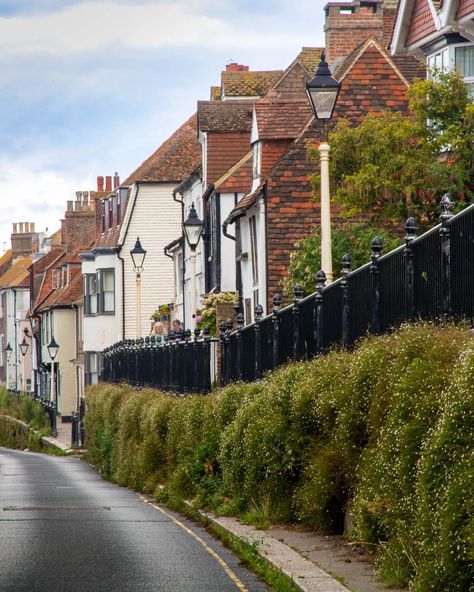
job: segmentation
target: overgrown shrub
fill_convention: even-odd
[[[48,420],[41,404],[28,395],[24,394],[17,396],[10,395],[6,388],[0,386],[0,412],[13,418],[20,419],[29,425],[31,428],[42,431],[46,430],[48,426]]]
[[[474,503],[474,348],[469,331],[449,325],[441,328],[427,324],[404,327],[393,334],[363,339],[353,352],[336,351],[313,361],[287,365],[254,384],[232,384],[207,396],[175,397],[150,390],[137,392],[125,386],[97,385],[88,390],[86,424],[90,456],[106,474],[121,483],[152,492],[160,482],[171,496],[192,497],[220,512],[236,512],[256,522],[292,520],[325,532],[341,532],[345,523],[347,535],[374,553],[383,579],[392,584],[409,585],[417,592],[466,592],[473,581]]]

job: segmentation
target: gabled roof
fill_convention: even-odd
[[[197,136],[197,130],[196,115],[193,115],[177,130],[147,159],[123,182],[121,186],[129,186],[137,182],[178,182],[185,178],[194,167],[199,163],[201,156],[201,148]]]
[[[284,71],[278,70],[272,71],[223,71],[221,74],[221,85],[223,97],[263,97],[267,92],[279,79],[282,75]]]
[[[71,270],[72,278],[68,286],[52,290],[48,297],[44,300],[40,306],[40,310],[48,308],[70,306],[80,301],[83,290],[83,277],[80,268]]]
[[[29,287],[29,268],[32,262],[31,258],[27,257],[21,257],[15,261],[12,265],[0,278],[0,289],[20,287]]]
[[[60,252],[56,258],[49,262],[48,266],[44,269],[44,275],[36,298],[34,303],[32,304],[31,309],[33,312],[41,308],[43,304],[53,291],[52,282],[52,269],[58,267],[66,262],[66,256],[65,252]]]
[[[305,66],[305,67],[312,76],[314,75],[320,60],[321,55],[324,51],[324,47],[303,47],[296,59],[298,61]]]
[[[262,99],[256,102],[254,107],[255,111],[258,131],[258,138],[261,140],[276,139],[293,139],[297,137],[303,127],[312,116],[311,108],[308,101],[305,97],[304,99],[292,99],[288,100],[278,99]]]
[[[250,132],[251,128],[252,120],[253,101],[198,101],[198,106],[197,113],[199,130],[205,132],[218,132],[222,133],[239,132]]]
[[[425,65],[420,62],[415,58],[408,56],[399,57],[390,55],[376,39],[369,38],[357,46],[339,65],[334,72],[334,77],[342,82],[351,69],[357,62],[368,48],[375,47],[378,51],[406,85],[408,87],[415,79],[424,78],[426,71]]]
[[[10,265],[12,261],[12,252],[11,250],[7,250],[0,258],[0,275],[4,273],[7,270]]]
[[[252,162],[253,150],[250,150],[246,155],[215,182],[214,186],[216,192],[223,193],[228,192],[233,193],[248,192],[252,183]]]

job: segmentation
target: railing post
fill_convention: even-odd
[[[440,218],[442,225],[439,232],[441,247],[441,295],[442,313],[444,317],[448,317],[452,314],[451,297],[451,265],[450,248],[451,244],[450,235],[450,230],[448,223],[453,216],[451,211],[454,205],[450,194],[446,193],[442,198],[440,204],[442,211]]]
[[[242,337],[242,330],[244,326],[244,316],[242,313],[238,313],[236,317],[237,327],[236,339],[237,347],[237,378],[239,381],[243,381],[243,372]]]
[[[226,371],[227,381],[230,382],[232,381],[232,367],[235,362],[232,358],[231,353],[232,353],[231,344],[231,340],[230,335],[233,329],[233,322],[230,318],[226,322],[225,344],[226,350]]]
[[[279,313],[281,306],[281,297],[278,293],[273,296],[272,322],[272,334],[273,354],[272,365],[274,370],[278,366],[279,362]]]
[[[202,344],[203,352],[203,365],[202,369],[203,373],[203,392],[210,392],[212,384],[211,377],[211,346],[210,341],[211,339],[209,326],[205,326],[202,333],[203,339]]]
[[[191,330],[189,328],[184,331],[184,344],[182,344],[181,355],[181,374],[182,378],[181,385],[181,393],[188,392],[191,383],[190,376],[191,370],[189,362],[189,357],[190,345],[192,334]]]
[[[193,374],[191,382],[191,387],[194,392],[201,390],[200,385],[201,387],[202,379],[200,370],[199,360],[200,346],[199,339],[201,331],[197,325],[194,330],[193,353],[192,360],[193,358]]]
[[[371,264],[370,268],[371,288],[371,315],[370,332],[376,335],[380,335],[380,279],[379,260],[381,256],[383,247],[381,238],[377,236],[372,240],[371,247]]]
[[[345,349],[349,346],[350,338],[350,314],[349,291],[349,281],[347,276],[351,273],[351,258],[349,254],[345,254],[342,259],[342,277],[341,281],[342,299],[342,345]]]
[[[219,325],[219,333],[220,355],[220,381],[221,385],[225,385],[227,378],[225,374],[225,363],[226,355],[225,348],[226,350],[225,336],[226,326],[225,321],[221,321]]]
[[[405,266],[405,321],[412,321],[415,315],[414,288],[414,252],[412,243],[416,236],[417,227],[415,218],[411,217],[407,219],[405,226],[406,233],[405,240],[406,245],[404,250]]]
[[[299,305],[302,299],[303,292],[302,285],[296,284],[293,289],[294,297],[294,302],[292,311],[293,317],[293,360],[298,360],[301,356],[300,331],[300,316]]]
[[[255,365],[254,368],[254,380],[257,380],[261,378],[261,354],[260,331],[260,323],[262,318],[263,312],[263,307],[258,303],[255,308],[254,336]]]
[[[324,346],[323,339],[324,341],[323,326],[323,292],[326,282],[326,276],[325,271],[321,270],[316,273],[316,290],[315,299],[314,322],[314,327],[316,350],[316,355],[322,354],[324,350]]]

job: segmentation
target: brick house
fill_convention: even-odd
[[[259,124],[259,106],[255,107],[254,130],[271,130],[275,144],[262,147],[262,163],[265,150],[269,153],[267,173],[262,170],[258,185],[239,202],[226,220],[226,224],[235,224],[238,249],[237,257],[241,261],[242,289],[246,322],[252,321],[255,304],[262,304],[266,313],[270,310],[273,295],[281,290],[282,281],[286,275],[291,253],[295,248],[295,243],[320,223],[320,204],[314,201],[308,176],[318,171],[318,164],[310,161],[307,152],[307,142],[317,145],[321,142],[321,131],[312,119],[308,104],[304,102],[304,79],[298,89],[295,85],[292,101],[280,103],[282,112],[276,116],[279,104],[270,97],[278,94],[278,87],[262,101],[260,120],[268,108],[268,122]],[[395,8],[392,2],[385,3],[378,0],[361,2],[357,0],[351,3],[329,3],[326,7],[326,45],[335,77],[343,83],[333,119],[345,117],[355,124],[368,113],[375,113],[388,109],[405,112],[409,109],[406,92],[412,80],[424,76],[424,71],[413,58],[391,56],[386,49],[395,17]],[[258,150],[257,131],[252,131],[254,159]],[[278,158],[276,146],[284,146],[284,141],[289,142],[283,154]],[[295,110],[299,100],[301,107],[301,119],[295,118]],[[338,211],[333,203],[333,223],[338,223]],[[345,47],[341,47],[337,40],[344,31]],[[363,39],[367,33],[372,36]]]
[[[68,422],[73,411],[77,410],[80,396],[79,388],[84,366],[81,353],[78,349],[78,336],[82,331],[82,279],[80,253],[91,245],[95,237],[95,203],[91,192],[76,192],[76,199],[67,202],[67,209],[61,224],[59,248],[51,250],[41,262],[36,263],[30,267],[30,280],[32,289],[35,296],[31,306],[30,316],[34,325],[33,329],[37,348],[37,392],[42,396],[55,402],[57,406],[57,411],[63,422]],[[47,347],[53,337],[60,346],[53,365]],[[54,367],[54,393],[52,387],[52,373]]]
[[[449,70],[455,67],[460,71],[469,87],[472,96],[474,96],[474,0],[445,0],[441,1],[425,0],[400,0],[391,43],[391,50],[394,56],[414,56],[426,63],[428,67],[428,73],[434,69]]]

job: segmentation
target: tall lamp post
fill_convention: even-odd
[[[26,392],[26,387],[25,366],[25,359],[29,348],[29,344],[26,340],[26,333],[19,347],[22,355],[23,367],[23,373],[22,371],[23,379],[23,391]]]
[[[306,85],[306,91],[315,118],[323,122],[324,137],[318,149],[320,153],[321,191],[321,266],[326,275],[328,283],[332,283],[333,275],[331,246],[332,248],[331,232],[330,196],[329,175],[329,157],[330,147],[327,141],[327,123],[331,119],[342,84],[332,77],[323,52],[314,77]]]
[[[6,359],[6,387],[8,391],[9,389],[9,363],[11,356],[13,350],[9,342],[8,342],[6,347],[4,351],[5,351]]]
[[[193,329],[195,324],[196,300],[196,249],[203,232],[204,223],[198,216],[193,202],[188,217],[183,223],[183,230],[190,248],[191,274],[191,313]]]
[[[57,415],[58,407],[57,389],[55,381],[55,359],[59,350],[59,346],[53,335],[50,342],[47,346],[48,353],[51,360],[51,394],[50,396],[53,407],[52,412],[52,426],[53,436],[57,436],[56,413]]]
[[[130,252],[136,276],[136,299],[137,303],[136,326],[136,337],[138,340],[141,336],[141,274],[143,270],[143,266],[147,251],[141,245],[139,237],[138,236],[134,248]]]

